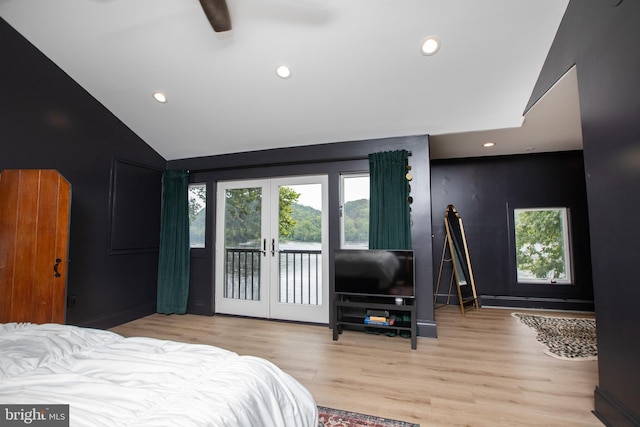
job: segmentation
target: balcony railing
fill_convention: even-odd
[[[315,305],[322,305],[321,250],[279,250],[280,263],[279,286],[280,293],[278,302],[285,303]]]
[[[261,258],[261,251],[256,249],[230,248],[226,248],[225,252],[226,266],[224,297],[229,299],[260,300],[260,292],[261,278],[260,274]]]
[[[322,305],[322,259],[320,250],[279,250],[279,294],[278,301],[282,303],[309,305]],[[262,251],[258,249],[232,248],[226,248],[225,298],[251,300],[260,300]]]

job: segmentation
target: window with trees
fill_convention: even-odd
[[[190,246],[192,248],[205,248],[205,234],[206,212],[206,184],[202,183],[198,183],[196,184],[190,184],[188,188],[189,214]]]
[[[568,222],[568,209],[563,207],[558,208],[533,208],[513,209],[513,222],[515,236],[514,240],[517,283],[535,283],[572,284],[569,231]]]
[[[369,236],[369,173],[341,174],[341,196],[340,211],[341,233],[341,248],[365,249],[368,248]]]

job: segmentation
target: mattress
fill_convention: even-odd
[[[267,360],[243,355],[209,345],[191,344],[141,337],[125,337],[108,331],[55,324],[0,323],[0,404],[48,405],[69,405],[70,426],[247,426],[285,426],[316,427],[318,422],[317,406],[309,391],[292,377]]]

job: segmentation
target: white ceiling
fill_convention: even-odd
[[[581,141],[575,70],[570,71],[523,119],[523,113],[569,0],[227,0],[234,28],[228,33],[214,33],[197,0],[0,0],[0,15],[167,160],[291,146],[424,134],[432,135],[432,158],[460,157],[580,149]],[[431,34],[439,38],[443,46],[434,57],[419,54],[420,41]],[[285,80],[276,77],[275,68],[282,63],[291,66],[292,76]],[[164,91],[169,101],[161,105],[151,98],[154,91]],[[498,143],[491,152],[477,148],[489,138]]]
[[[575,65],[539,100],[527,112],[521,127],[436,135],[430,137],[430,159],[458,158],[518,154],[528,154],[557,151],[582,150],[582,136],[578,92],[577,73]],[[495,146],[488,148],[482,147],[485,142],[493,142]]]

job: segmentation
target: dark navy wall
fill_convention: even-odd
[[[434,248],[433,253],[434,279],[437,283],[445,236],[444,215],[448,204],[454,204],[463,221],[476,287],[482,306],[501,306],[535,308],[593,310],[593,293],[591,270],[587,202],[582,151],[444,160],[433,161],[431,165]],[[570,213],[574,281],[572,286],[547,284],[525,285],[516,283],[509,221],[510,207],[569,207]],[[439,303],[446,301],[452,263],[444,262],[439,290]],[[454,290],[451,301],[458,301]]]
[[[208,186],[207,224],[214,224],[213,213],[215,209],[214,198],[217,181],[317,174],[327,174],[329,182],[329,265],[332,265],[333,251],[339,247],[339,178],[341,173],[369,171],[367,154],[375,152],[405,149],[411,152],[409,162],[412,167],[411,195],[413,199],[412,208],[412,243],[416,259],[416,289],[417,315],[420,335],[436,337],[436,329],[432,300],[433,296],[431,229],[431,208],[428,139],[425,135],[316,145],[236,154],[170,161],[168,167],[190,170],[190,182],[206,182]],[[191,282],[189,308],[191,312],[210,314],[214,311],[213,284],[214,271],[212,245],[215,240],[215,227],[208,227],[206,249],[192,249]],[[333,289],[332,267],[330,267],[330,289]]]
[[[640,209],[640,47],[640,1],[573,0],[569,5],[531,100],[535,102],[567,69],[576,63],[581,113],[589,215],[597,328],[599,384],[595,392],[595,407],[597,415],[610,426],[640,426],[640,335],[638,331],[638,303],[640,299],[640,229],[636,217]]]
[[[67,308],[67,323],[90,326],[108,327],[155,312],[157,272],[157,249],[149,246],[157,243],[157,230],[134,231],[140,242],[127,241],[124,248],[111,249],[111,238],[128,234],[126,218],[116,217],[121,228],[112,230],[112,171],[114,163],[122,165],[121,176],[159,177],[167,162],[83,89],[4,21],[0,19],[0,56],[4,59],[0,71],[0,169],[36,168],[57,169],[72,185],[72,198],[68,286],[68,295],[75,297],[75,306]],[[118,212],[136,211],[148,218],[158,218],[161,182],[149,183],[142,192],[132,187],[138,184],[121,178],[114,188],[120,188],[120,194],[140,193],[132,202],[129,196],[115,204]]]
[[[640,244],[640,233],[633,216],[640,208],[640,50],[636,45],[640,37],[640,1],[572,0],[569,5],[529,105],[543,95],[572,65],[577,64],[584,146],[584,158],[590,227],[592,268],[598,333],[599,361],[599,384],[595,394],[597,414],[611,426],[640,425],[640,373],[636,307],[640,297]],[[157,254],[145,252],[110,254],[108,241],[111,234],[109,226],[111,171],[114,158],[120,158],[151,168],[163,168],[164,160],[5,23],[0,19],[0,53],[4,59],[0,74],[0,168],[55,168],[68,178],[73,187],[73,197],[69,279],[69,292],[77,296],[77,306],[68,310],[69,323],[103,326],[143,315],[154,309]],[[418,240],[425,262],[422,273],[420,317],[427,322],[434,317],[430,308],[432,265],[431,244]],[[257,154],[185,163],[197,170],[232,168],[245,165],[270,167]],[[431,222],[430,209],[413,210],[422,236],[430,234]],[[212,278],[212,265],[206,258],[196,266],[205,278]],[[361,146],[347,146],[340,156],[359,155]],[[194,292],[195,298],[205,301],[208,290],[196,283],[202,292]],[[325,151],[311,149],[305,153],[325,159]],[[421,184],[419,192],[429,199],[429,184]],[[434,206],[434,219],[441,215],[442,207]],[[414,170],[415,174],[429,174],[427,167]],[[460,203],[465,222],[471,217]],[[149,208],[149,216],[160,214],[155,208]],[[442,243],[436,242],[433,246],[439,251]],[[295,148],[291,156],[301,155]],[[420,182],[429,183],[426,176]]]

